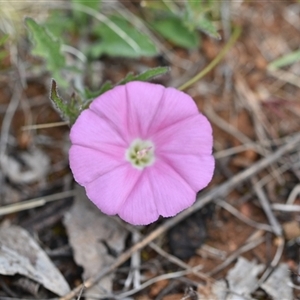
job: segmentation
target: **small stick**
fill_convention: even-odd
[[[286,212],[300,212],[300,205],[288,204],[280,204],[276,203],[271,206],[273,210],[276,210]]]
[[[267,197],[260,184],[254,182],[254,180],[252,180],[253,185],[255,193],[256,193],[262,207],[273,229],[273,232],[278,236],[282,236],[282,228],[280,224],[274,214],[271,208],[270,202]]]
[[[213,282],[216,281],[212,278],[201,272],[197,271],[194,270],[196,269],[189,266],[189,265],[180,259],[168,253],[154,243],[152,241],[149,246],[159,254],[167,259],[171,262],[183,268],[187,271],[189,271],[196,276],[207,282]]]
[[[134,294],[159,281],[170,279],[179,278],[197,271],[197,267],[195,267],[188,270],[179,271],[171,273],[160,275],[151,279],[150,279],[142,284],[138,287],[118,295],[113,295],[113,299],[121,299],[119,300],[125,299],[125,298]],[[110,298],[111,295],[104,295],[105,299]]]
[[[293,189],[291,193],[289,194],[286,204],[291,205],[293,204],[297,196],[300,192],[300,184],[297,184]]]

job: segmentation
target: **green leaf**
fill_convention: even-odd
[[[151,25],[159,34],[176,45],[187,49],[196,48],[199,44],[199,37],[196,31],[191,31],[184,25],[182,20],[178,17],[174,16],[170,16],[153,22],[152,21]]]
[[[76,8],[76,4],[84,5],[85,6],[95,10],[98,11],[101,1],[102,0],[71,0],[73,6]]]
[[[184,23],[189,30],[198,29],[210,36],[217,39],[220,39],[220,36],[218,32],[212,22],[208,17],[209,13],[213,10],[213,4],[208,1],[207,0],[204,4],[202,0],[188,0],[185,7],[186,9],[184,17]]]
[[[44,23],[47,29],[53,36],[57,37],[61,37],[67,33],[67,36],[70,36],[70,33],[75,33],[78,27],[78,24],[76,24],[75,20],[71,18],[65,14],[65,11],[49,11],[50,14],[45,23]]]
[[[83,110],[89,107],[90,103],[94,100],[94,98],[98,97],[102,94],[111,89],[114,87],[112,83],[109,81],[107,81],[101,86],[99,90],[95,91],[90,91],[87,87],[85,90],[85,96],[87,100],[84,101],[83,106]]]
[[[45,59],[46,63],[47,70],[51,72],[53,77],[55,77],[60,83],[62,85],[66,86],[67,82],[63,78],[60,73],[63,68],[64,68],[66,64],[65,59],[61,52],[61,45],[60,41],[53,38],[46,28],[38,24],[31,18],[26,18],[25,21],[28,28],[31,33],[32,38],[34,45],[32,52],[33,55],[37,55]]]
[[[300,61],[300,50],[298,50],[283,56],[275,60],[268,65],[268,68],[271,69],[275,69],[287,66],[297,62]]]
[[[184,3],[186,4],[186,8],[192,12],[199,13],[197,12],[203,11],[203,5],[202,0],[188,0]]]
[[[169,67],[156,67],[158,68],[153,68],[146,71],[140,74],[134,76],[133,74],[129,73],[124,79],[120,81],[117,85],[120,85],[125,84],[131,81],[147,81],[155,77],[165,74],[170,71]]]
[[[217,39],[221,39],[221,37],[220,35],[211,21],[206,18],[203,17],[199,19],[197,23],[197,28],[205,33],[210,36]]]
[[[77,23],[77,27],[79,23],[85,26],[90,19],[90,16],[83,12],[80,12],[82,11],[76,9],[76,4],[79,4],[87,7],[92,9],[96,11],[99,11],[100,2],[102,2],[99,0],[71,0],[73,8],[73,13]]]
[[[50,99],[54,104],[56,108],[62,116],[62,117],[64,120],[67,113],[67,106],[65,102],[58,94],[57,89],[57,85],[55,80],[52,80],[50,94]]]
[[[177,7],[174,3],[168,0],[155,1],[151,0],[143,0],[141,4],[141,6],[145,9],[149,9],[158,11],[171,12],[178,8]]]
[[[74,94],[71,96],[71,100],[68,102],[66,101],[58,95],[57,89],[57,85],[55,80],[52,80],[50,96],[51,101],[53,102],[56,108],[60,114],[63,120],[68,121],[70,125],[74,124],[74,123],[82,110],[82,101],[78,96]]]
[[[107,81],[96,91],[92,91],[87,88],[85,88],[85,92],[84,94],[87,99],[94,98],[99,96],[105,92],[113,88],[113,84],[109,81]]]
[[[155,46],[148,36],[142,33],[125,19],[120,16],[111,16],[110,19],[117,27],[121,28],[124,33],[129,37],[137,44],[137,48],[133,48],[127,41],[122,38],[114,31],[104,23],[100,24],[95,30],[95,34],[100,37],[101,37],[101,41],[94,45],[90,46],[90,54],[94,57],[98,57],[104,54],[111,56],[128,57],[136,58],[142,56],[154,56],[158,54],[158,52]]]

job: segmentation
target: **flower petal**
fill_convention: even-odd
[[[148,135],[149,128],[155,118],[156,115],[161,108],[161,103],[165,89],[162,85],[154,84],[143,82],[134,81],[129,83],[125,85],[127,94],[127,118],[129,119],[128,128],[131,134],[132,138],[136,138],[147,139]]]
[[[91,110],[87,109],[81,113],[75,123],[71,128],[70,137],[72,144],[75,144],[98,150],[109,153],[113,153],[120,148],[127,149],[127,144],[118,131],[114,128],[106,120],[101,118]]]
[[[151,138],[155,144],[157,148],[156,153],[159,155],[161,152],[165,154],[172,153],[184,154],[189,155],[210,155],[212,151],[213,140],[212,133],[212,129],[210,125],[205,116],[199,114],[189,118],[173,124],[158,132]]]
[[[185,93],[175,89],[171,87],[165,89],[162,99],[160,103],[159,109],[152,121],[152,125],[149,131],[149,136],[159,131],[164,129],[169,126],[173,125],[173,124],[197,115],[199,114],[198,109],[194,101],[190,96]]]
[[[146,225],[153,222],[157,220],[159,216],[156,206],[154,198],[154,192],[152,187],[149,181],[149,176],[148,172],[151,172],[151,168],[146,168],[141,174],[140,180],[135,185],[127,199],[122,205],[119,212],[119,216],[126,221],[134,225]],[[158,187],[154,187],[155,189]]]
[[[128,121],[127,110],[127,103],[126,99],[127,97],[125,84],[114,88],[108,91],[101,95],[97,98],[91,103],[89,108],[94,112],[102,119],[109,123],[111,127],[115,129],[124,140],[129,144],[127,125]]]
[[[212,155],[200,156],[202,155],[195,156],[197,155],[183,155],[171,153],[166,154],[168,155],[162,155],[161,158],[183,179],[188,183],[195,192],[197,192],[207,186],[210,181],[211,181],[213,174],[215,163],[214,157]]]
[[[123,204],[126,200],[131,192],[134,188],[142,173],[138,170],[133,169],[129,164],[125,164],[101,176],[95,180],[89,183],[85,186],[88,198],[104,213],[110,215],[114,215],[118,213]]]
[[[196,197],[196,193],[178,173],[173,170],[168,164],[161,160],[155,164],[154,168],[149,168],[149,174],[148,179],[151,184],[156,205],[158,213],[164,217],[170,217],[175,215],[192,205],[195,201]]]
[[[121,153],[114,153],[114,155],[108,154],[92,149],[81,146],[76,145],[72,145],[69,151],[70,163],[70,167],[74,175],[75,180],[80,184],[84,185],[94,180],[104,174],[123,164],[128,164],[124,157],[124,150],[118,152]]]

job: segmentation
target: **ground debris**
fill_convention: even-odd
[[[60,272],[50,260],[46,254],[29,234],[25,230],[20,227],[11,225],[9,226],[3,225],[5,226],[0,227],[0,274],[5,275],[10,275],[21,274],[41,284],[50,291],[60,296],[61,296],[70,291],[69,286]]]
[[[290,275],[290,271],[288,265],[284,263],[281,263],[274,271],[267,280],[263,283],[261,287],[275,300],[290,300],[294,299],[293,296],[293,291],[291,283]]]
[[[87,198],[83,188],[76,186],[77,191],[74,203],[70,210],[65,215],[64,223],[68,233],[70,243],[74,251],[74,258],[77,264],[83,267],[84,271],[83,276],[84,280],[99,273],[104,267],[112,264],[116,256],[120,254],[124,249],[126,234],[126,230],[117,224],[112,218],[101,213]],[[108,275],[98,282],[99,283],[85,292],[86,297],[90,294],[97,295],[109,294],[112,290],[112,275]]]
[[[49,158],[45,153],[40,150],[36,148],[29,152],[27,151],[20,152],[17,157],[7,156],[1,161],[1,165],[3,173],[13,182],[19,184],[28,184],[44,179],[49,171],[50,167],[50,162]]]
[[[202,287],[199,292],[200,292],[200,299],[231,300],[237,300],[252,299],[251,294],[257,289],[258,285],[258,281],[257,277],[260,272],[264,269],[264,265],[259,265],[254,262],[249,261],[243,257],[239,257],[234,267],[230,269],[227,275],[226,280],[220,280],[211,285],[209,291],[206,287],[204,292]]]

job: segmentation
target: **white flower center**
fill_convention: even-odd
[[[133,166],[134,167],[141,170],[148,166],[152,165],[153,164],[155,160],[154,150],[154,145],[151,141],[147,140],[135,139],[126,151],[125,156],[126,160],[130,162]]]

